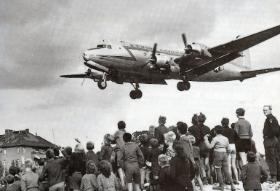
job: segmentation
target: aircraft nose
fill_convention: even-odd
[[[86,62],[87,61],[90,59],[89,53],[88,55],[85,51],[85,53],[83,53],[83,58]]]

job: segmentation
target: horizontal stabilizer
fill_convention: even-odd
[[[247,71],[241,71],[241,74],[245,76],[252,77],[256,76],[256,75],[268,73],[278,71],[280,71],[280,70],[279,66],[278,68],[270,68],[257,70]]]
[[[71,74],[69,75],[62,75],[59,77],[68,78],[85,78],[89,76],[85,74]]]

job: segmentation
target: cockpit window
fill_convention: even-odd
[[[101,44],[97,45],[97,48],[106,48],[106,45],[104,44]]]
[[[112,46],[110,45],[103,44],[99,44],[95,47],[97,48],[91,48],[87,50],[91,50],[104,48],[112,49]]]

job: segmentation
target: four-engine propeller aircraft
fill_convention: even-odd
[[[177,89],[181,91],[190,90],[190,81],[197,81],[212,82],[238,80],[242,81],[249,78],[256,77],[256,75],[280,70],[280,68],[269,68],[257,70],[252,70],[248,63],[239,62],[240,58],[245,58],[243,51],[277,35],[280,33],[280,25],[245,37],[238,37],[234,40],[211,48],[209,48],[204,45],[196,43],[188,44],[185,34],[182,34],[182,38],[185,48],[183,52],[163,50],[158,50],[156,42],[152,48],[140,45],[121,42],[119,45],[109,44],[99,44],[97,47],[89,49],[83,53],[84,64],[89,68],[85,73],[81,74],[62,75],[61,77],[70,78],[88,78],[95,81],[100,89],[106,89],[108,80],[119,84],[127,83],[131,83],[135,89],[130,92],[131,99],[138,99],[142,97],[142,93],[139,88],[139,84],[162,84],[167,85],[166,80],[171,79],[181,80],[177,84]]]

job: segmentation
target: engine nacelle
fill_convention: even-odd
[[[199,52],[199,55],[208,57],[212,57],[211,53],[208,51],[208,47],[205,45],[198,43],[192,43],[191,46],[193,51],[197,52],[198,54]]]
[[[158,56],[157,59],[156,66],[159,68],[170,68],[170,58],[165,56]]]

